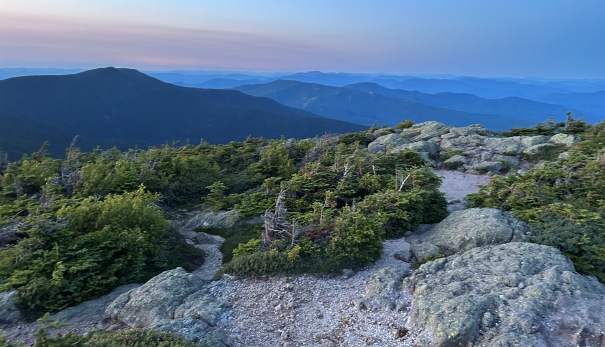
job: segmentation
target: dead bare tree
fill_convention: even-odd
[[[396,172],[396,189],[400,192],[403,188],[408,179],[411,177],[411,174],[409,174],[404,178],[403,174],[398,172]]]
[[[289,222],[286,218],[287,211],[284,202],[287,189],[281,189],[276,199],[275,209],[274,212],[266,211],[264,217],[264,231],[261,236],[262,245],[268,246],[274,240],[289,240],[292,245],[301,232],[299,228],[297,228],[295,223],[293,224]]]
[[[73,192],[74,187],[80,177],[80,171],[81,165],[79,161],[79,157],[80,151],[75,145],[78,138],[77,134],[73,139],[68,150],[66,155],[66,159],[61,164],[59,181],[65,192],[67,196],[71,196]]]

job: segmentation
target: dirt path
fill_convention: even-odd
[[[224,328],[230,337],[232,346],[265,346],[269,340],[276,346],[412,346],[416,343],[413,338],[403,339],[398,335],[407,318],[406,311],[380,310],[371,311],[359,309],[356,303],[364,295],[367,283],[371,276],[384,267],[406,267],[410,265],[394,258],[394,254],[399,251],[409,251],[409,244],[403,238],[395,240],[388,240],[383,243],[383,254],[376,263],[350,277],[342,276],[310,276],[306,275],[263,279],[251,279],[226,276],[222,279],[220,289],[215,294],[232,306],[230,317],[226,320]],[[480,176],[448,171],[436,171],[443,179],[442,189],[454,210],[462,209],[465,195],[478,191],[478,186],[489,181],[489,176]]]
[[[197,232],[182,225],[178,227],[179,233],[184,236],[188,243],[192,244],[195,247],[203,251],[205,255],[204,263],[192,273],[205,280],[212,280],[222,263],[222,254],[219,249],[220,245],[225,241],[221,236]],[[202,243],[194,242],[199,239],[200,233],[205,236]]]

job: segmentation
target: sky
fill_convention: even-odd
[[[494,77],[605,78],[605,0],[275,0],[44,0],[0,0],[0,67],[89,68],[104,66],[130,67],[145,70],[180,70],[211,69],[264,72],[285,72],[308,71],[410,74],[445,74]]]

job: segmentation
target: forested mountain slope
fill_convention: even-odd
[[[92,145],[114,145],[124,149],[135,146],[144,147],[188,139],[197,144],[201,138],[211,143],[223,143],[244,139],[248,136],[259,136],[271,138],[287,137],[304,138],[333,132],[338,133],[361,130],[361,126],[318,116],[282,105],[270,99],[254,97],[232,90],[211,90],[181,87],[162,82],[132,69],[101,68],[71,75],[53,76],[32,76],[13,78],[0,81],[0,124],[22,123],[31,126],[24,132],[19,132],[19,128],[14,125],[12,131],[0,137],[0,147],[8,149],[13,156],[36,150],[46,140],[50,141],[49,151],[54,154],[61,153],[77,134],[83,148],[90,149]],[[9,126],[3,126],[4,133]]]

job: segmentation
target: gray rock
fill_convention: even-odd
[[[605,308],[605,286],[592,277],[583,276],[576,273],[570,261],[554,248],[547,246],[521,242],[514,242],[499,245],[478,247],[463,253],[426,263],[402,282],[402,289],[413,295],[411,308],[406,327],[415,333],[417,345],[425,346],[604,346]]]
[[[549,136],[539,135],[537,136],[520,136],[519,138],[522,145],[526,148],[547,142],[549,140]]]
[[[430,156],[436,156],[438,152],[439,148],[437,144],[433,142],[429,141],[418,141],[407,144],[403,144],[396,147],[391,150],[391,152],[400,152],[406,149],[408,149],[418,153],[426,153]]]
[[[567,147],[567,148],[571,147],[574,143],[579,141],[579,137],[575,135],[571,134],[566,134],[560,133],[552,136],[548,141],[548,142],[560,145],[563,145]]]
[[[472,171],[483,174],[488,173],[496,173],[502,170],[503,166],[503,162],[499,161],[482,161],[478,163],[471,166]]]
[[[401,261],[405,262],[409,262],[411,259],[411,250],[406,248],[395,252],[393,255],[394,258]]]
[[[486,136],[490,132],[485,128],[478,124],[474,124],[464,127],[455,127],[449,128],[449,133],[442,135],[443,136],[457,137],[462,136],[477,135]]]
[[[523,153],[524,154],[529,157],[535,157],[540,158],[546,156],[548,156],[548,153],[556,150],[560,148],[561,145],[559,145],[552,143],[542,143],[544,144],[540,144],[533,146],[532,146],[524,150]]]
[[[207,283],[180,268],[158,274],[142,286],[122,294],[107,307],[105,314],[112,319],[132,327],[176,332],[193,341],[201,341],[208,334],[215,334],[211,336],[223,336],[223,333],[215,328],[216,323],[226,314],[226,309],[211,293]]]
[[[0,293],[0,323],[5,324],[16,324],[21,320],[21,316],[20,312],[17,308],[14,303],[14,297],[17,292],[15,291],[6,292]]]
[[[440,145],[441,151],[446,153],[451,151],[458,150],[464,152],[483,146],[484,141],[486,137],[478,135],[470,135],[466,136],[463,136],[451,138],[442,138]]]
[[[466,157],[462,155],[455,155],[450,158],[444,161],[441,165],[442,168],[454,170],[460,168],[469,163],[469,159]]]
[[[524,223],[518,220],[509,212],[488,208],[474,208],[454,212],[442,221],[423,233],[413,234],[405,239],[410,243],[412,253],[416,260],[422,262],[422,260],[439,254],[448,255],[486,245],[492,245],[516,241],[522,241],[529,232],[529,227]]]
[[[520,137],[516,136],[515,137],[499,138],[491,137],[493,138],[485,138],[484,145],[489,151],[501,154],[508,155],[516,155],[522,152],[524,148],[521,142]]]
[[[520,159],[517,157],[497,154],[490,158],[494,161],[497,161],[502,162],[504,166],[508,167],[510,169],[516,169],[520,167],[521,163]]]
[[[383,135],[368,145],[369,153],[378,153],[397,152],[408,149],[418,153],[430,166],[476,173],[489,172],[493,174],[508,170],[526,169],[535,164],[535,159],[540,159],[550,158],[571,145],[577,138],[572,135],[559,134],[551,137],[545,136],[518,136],[502,138],[496,136],[479,125],[473,125],[465,127],[448,127],[441,123],[435,122],[423,122],[403,130],[399,133]],[[522,154],[534,160],[532,164],[523,162],[519,159]],[[451,157],[442,162],[437,162],[435,158]],[[463,156],[451,156],[455,152]]]
[[[379,137],[368,145],[368,152],[372,154],[374,153],[383,154],[389,150],[396,147],[406,144],[410,143],[410,141],[404,137],[399,133],[394,133],[386,135]]]
[[[412,142],[422,141],[426,141],[430,139],[435,139],[439,138],[448,131],[448,127],[441,123],[434,121],[429,121],[421,123],[415,124],[412,127],[402,130],[401,135],[407,138]]]
[[[203,228],[227,228],[232,227],[238,223],[240,219],[238,212],[235,209],[230,211],[226,211],[212,212],[201,213],[193,217],[186,223],[185,227],[190,229]]]
[[[83,302],[75,306],[65,309],[50,316],[50,318],[59,322],[67,324],[70,324],[85,320],[90,321],[94,321],[103,316],[109,304],[113,302],[118,297],[123,294],[138,287],[138,284],[130,284],[115,288],[113,291],[96,299]]]
[[[359,301],[358,306],[360,309],[381,310],[400,310],[407,304],[406,297],[399,289],[404,277],[410,274],[410,270],[409,265],[402,263],[402,266],[394,267],[386,267],[379,270],[370,277],[366,286],[364,295]]]

